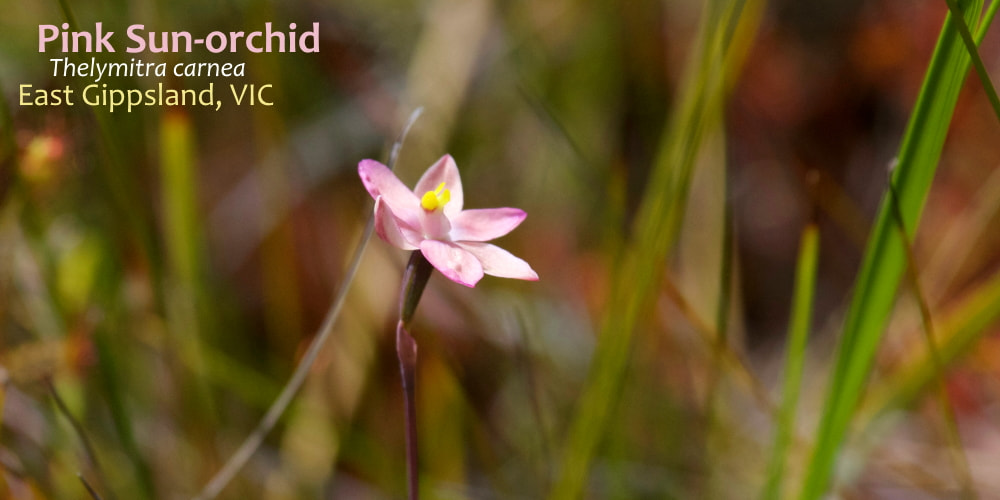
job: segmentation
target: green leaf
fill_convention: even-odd
[[[845,327],[837,352],[836,366],[830,382],[825,406],[817,433],[817,440],[800,496],[805,499],[815,499],[823,496],[829,487],[838,453],[847,433],[873,363],[874,357],[893,306],[898,285],[906,264],[904,243],[896,229],[892,209],[891,193],[887,193],[882,202],[875,227],[868,243],[847,316]],[[953,111],[970,66],[970,58],[949,13],[946,19],[902,143],[892,181],[896,187],[900,214],[906,227],[916,229],[941,154]],[[982,0],[969,0],[962,3],[968,23],[975,23],[982,8]]]
[[[816,224],[811,224],[805,228],[801,239],[793,300],[789,324],[789,335],[784,370],[783,392],[782,401],[775,432],[774,443],[768,469],[767,482],[761,498],[768,500],[780,498],[782,481],[789,445],[794,435],[796,407],[798,402],[805,359],[806,346],[812,315],[819,250],[819,232]]]

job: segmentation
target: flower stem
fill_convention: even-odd
[[[407,327],[411,320],[433,269],[430,263],[425,259],[420,251],[414,251],[404,272],[400,294],[400,318],[397,325],[396,340],[397,355],[399,359],[404,398],[405,433],[408,487],[408,500],[417,500],[419,495],[417,434],[415,406],[415,378],[417,355],[417,345],[415,339],[407,332]]]
[[[418,455],[415,407],[415,373],[417,354],[417,346],[415,341],[406,330],[401,320],[397,327],[396,339],[404,396],[405,436],[406,451],[408,500],[418,500]]]
[[[253,431],[220,469],[203,488],[194,500],[213,500],[226,487],[255,453],[286,410],[305,381],[319,355],[320,351],[332,334],[334,327],[360,265],[365,250],[374,230],[374,215],[369,215],[368,220],[356,247],[337,295],[327,311],[322,324],[290,378]],[[416,109],[410,116],[402,131],[392,147],[389,155],[388,166],[390,170],[394,169],[403,143],[411,127],[423,111],[422,107]]]

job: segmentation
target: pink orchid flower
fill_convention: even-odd
[[[430,263],[450,280],[472,288],[486,274],[501,277],[538,281],[538,276],[525,261],[494,245],[485,242],[507,234],[519,225],[527,215],[524,211],[514,208],[500,208],[463,210],[463,190],[457,166],[451,155],[445,155],[425,172],[412,192],[385,165],[373,160],[362,160],[358,166],[359,175],[366,189],[375,200],[375,228],[378,235],[389,244],[405,250],[419,250]]]

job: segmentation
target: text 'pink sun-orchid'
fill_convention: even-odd
[[[494,245],[485,242],[506,235],[520,224],[527,215],[524,211],[514,208],[500,208],[463,210],[463,190],[457,166],[451,155],[445,155],[425,172],[412,192],[385,165],[373,160],[362,160],[358,166],[359,175],[366,189],[375,200],[375,228],[378,235],[391,245],[406,250],[419,250],[432,265],[449,279],[471,288],[486,274],[501,277],[536,281],[539,277],[525,261]]]

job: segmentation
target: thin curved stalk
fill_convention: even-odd
[[[247,462],[260,446],[266,436],[273,428],[285,411],[303,384],[321,349],[328,339],[339,316],[374,228],[374,217],[370,214],[360,240],[354,252],[343,281],[336,297],[330,307],[318,332],[291,377],[259,423],[238,449],[195,498],[199,500],[207,500],[215,498]],[[397,162],[399,150],[410,128],[422,112],[422,108],[418,108],[410,116],[399,137],[391,149],[388,167],[393,169]]]

